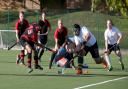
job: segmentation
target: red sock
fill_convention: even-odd
[[[32,56],[31,58],[32,54],[30,53],[28,53],[28,67],[31,68],[31,66]]]
[[[24,60],[24,50],[21,50],[20,56],[21,60]]]
[[[28,59],[28,67],[31,68],[31,59]]]

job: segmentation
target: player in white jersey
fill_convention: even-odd
[[[113,68],[111,64],[111,61],[109,56],[112,51],[116,52],[115,53],[119,58],[119,62],[121,65],[123,71],[124,69],[124,65],[122,59],[122,57],[119,45],[120,43],[121,38],[122,40],[122,35],[120,31],[119,32],[118,28],[116,28],[113,24],[111,20],[107,20],[107,28],[104,33],[105,43],[105,53],[106,61],[108,61],[108,66],[110,69],[111,71]]]
[[[75,36],[76,36],[80,39],[82,40],[82,44],[84,45],[83,49],[84,49],[86,53],[85,52],[85,57],[89,51],[90,52],[93,59],[95,60],[96,64],[100,64],[103,63],[106,67],[107,65],[107,64],[105,60],[99,56],[99,51],[96,39],[92,33],[85,27],[80,27],[80,25],[78,24],[74,24],[74,30]],[[83,57],[78,57],[78,67],[77,74],[82,74],[82,68],[81,68],[83,65]],[[81,47],[76,48],[79,50],[80,50],[82,49],[78,49]],[[76,40],[75,42],[77,42]]]

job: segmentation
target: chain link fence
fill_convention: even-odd
[[[73,35],[73,33],[72,28],[74,23],[78,23],[82,25],[80,26],[87,26],[87,28],[91,30],[92,34],[93,32],[95,36],[96,37],[100,48],[104,48],[104,32],[106,28],[106,20],[108,19],[112,19],[115,24],[120,30],[123,34],[123,37],[121,45],[122,48],[127,48],[128,43],[128,39],[127,34],[128,36],[127,25],[127,17],[126,19],[118,17],[110,16],[97,13],[95,13],[84,11],[77,11],[75,10],[71,11],[67,10],[49,9],[51,10],[47,10],[46,15],[47,18],[50,22],[52,27],[52,31],[50,33],[49,31],[48,43],[47,45],[52,47],[54,46],[54,42],[53,35],[55,30],[57,26],[57,21],[58,19],[62,19],[63,20],[63,24],[67,27],[69,31],[69,35]],[[14,30],[15,28],[15,24],[18,18],[19,18],[18,13],[19,12],[15,11],[7,10],[8,11],[0,12],[0,30]],[[33,10],[35,11],[26,11],[25,13],[25,17],[30,23],[34,22],[38,22],[41,16],[41,13],[37,10]],[[3,37],[3,40],[8,42],[5,43],[9,45],[10,41],[11,40],[15,39],[14,37],[11,39],[11,35],[7,35],[11,33],[7,33],[3,36],[7,36],[8,37]],[[14,34],[12,35],[14,36]]]

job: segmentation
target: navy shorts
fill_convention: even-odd
[[[39,36],[39,41],[42,43],[40,44],[44,44],[44,46],[47,42],[47,35],[41,35],[43,36]]]
[[[108,44],[108,47],[110,54],[113,50],[115,52],[120,50],[120,49],[119,45],[115,44],[112,45]]]
[[[26,39],[20,39],[20,43],[19,41],[20,45],[22,45],[24,48],[26,45],[30,45],[34,50],[35,47],[34,42],[25,40]]]
[[[85,57],[89,51],[90,52],[93,59],[94,58],[99,58],[100,56],[99,57],[99,52],[97,42],[92,46],[91,47],[85,46],[84,49],[86,52]]]

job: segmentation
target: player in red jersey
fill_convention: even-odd
[[[63,25],[62,20],[58,20],[58,26],[55,31],[54,35],[55,43],[55,51],[59,51],[57,50],[61,47],[59,46],[62,46],[65,41],[68,34],[68,32],[67,28]],[[51,57],[50,64],[49,65],[49,69],[51,69],[52,63],[56,54],[57,53],[53,53]]]
[[[41,18],[38,23],[41,27],[41,30],[39,34],[39,43],[43,44],[41,45],[46,45],[48,37],[48,33],[50,29],[51,32],[51,26],[49,22],[46,18],[46,16],[45,12],[42,12],[41,17]],[[42,56],[44,52],[44,48],[39,48],[38,51],[38,55],[40,62],[41,60],[41,56]]]
[[[24,18],[24,13],[25,12],[21,11],[19,13],[19,18],[15,25],[16,35],[17,42],[19,42],[19,40],[21,36],[25,31],[25,29],[29,27],[29,24],[27,20],[25,19]],[[20,54],[18,54],[16,62],[18,65],[21,61],[22,64],[24,64],[24,49],[23,46]]]
[[[28,62],[26,63],[28,63],[27,67],[29,68],[29,71],[27,72],[31,73],[33,70],[31,65],[32,57],[32,50],[34,53],[34,58],[35,66],[34,64],[35,69],[38,69],[43,70],[43,69],[38,63],[38,55],[35,45],[37,43],[38,39],[38,33],[41,29],[39,25],[35,23],[33,23],[28,27],[30,28],[27,28],[20,38],[20,43],[27,51],[28,58]]]

